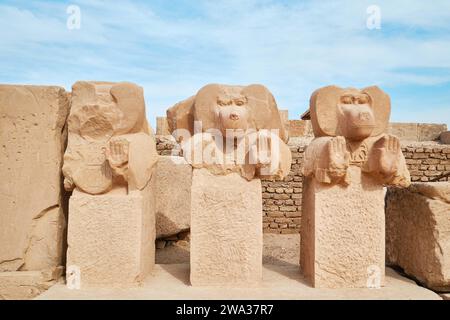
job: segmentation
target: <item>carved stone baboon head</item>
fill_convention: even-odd
[[[276,103],[274,98],[267,88],[261,85],[238,86],[234,86],[214,84],[209,84],[198,91],[196,95],[175,105],[167,111],[167,115],[170,132],[180,129],[188,129],[193,135],[194,131],[194,121],[201,121],[203,132],[212,129],[220,129],[225,136],[226,129],[241,129],[245,131],[247,129],[278,129],[280,138],[287,143],[288,136],[280,117]]]
[[[81,81],[74,84],[72,94],[72,106],[71,113],[69,117],[69,131],[78,134],[88,140],[99,140],[108,139],[112,136],[133,133],[143,132],[148,133],[148,126],[145,115],[145,105],[143,93],[143,89],[135,84],[129,83],[89,82]]]
[[[386,128],[388,124],[390,113],[390,100],[389,96],[376,86],[369,87],[361,90],[352,88],[345,89],[335,86],[329,86],[316,90],[313,94],[310,101],[310,110],[313,129],[316,137],[325,136],[343,136],[350,140],[357,141],[361,141],[368,137],[380,135]]]

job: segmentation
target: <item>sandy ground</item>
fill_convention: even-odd
[[[285,235],[275,234],[264,234],[263,263],[266,264],[290,266],[299,266],[300,246],[300,234],[289,234]],[[180,241],[179,244],[168,246],[162,249],[156,249],[156,264],[172,264],[189,263],[189,243],[185,241]]]
[[[391,269],[386,269],[386,286],[379,289],[315,289],[305,284],[297,267],[281,265],[264,265],[263,280],[260,286],[252,288],[192,287],[189,282],[189,264],[172,264],[170,265],[156,265],[152,275],[148,277],[141,287],[122,289],[106,289],[96,288],[76,290],[70,290],[63,284],[55,285],[36,299],[42,300],[63,299],[118,299],[125,300],[129,299],[148,300],[176,300],[180,299],[207,300],[215,299],[222,300],[249,299],[253,300],[266,299],[294,299],[298,300],[331,299],[441,299],[439,295],[429,290],[419,286],[414,282],[401,276]]]
[[[46,300],[59,299],[131,299],[154,300],[181,299],[204,300],[214,299],[223,300],[246,299],[290,299],[303,300],[328,299],[443,299],[439,295],[430,290],[417,285],[414,281],[407,279],[390,268],[386,269],[386,286],[379,289],[315,289],[306,284],[302,278],[299,269],[300,236],[296,234],[292,235],[264,234],[264,240],[263,263],[264,261],[263,280],[259,287],[246,288],[191,287],[189,279],[189,242],[183,241],[156,251],[156,260],[157,264],[153,272],[140,287],[123,289],[97,288],[74,290],[70,290],[63,284],[56,285],[36,298]]]

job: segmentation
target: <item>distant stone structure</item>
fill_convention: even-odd
[[[450,131],[443,131],[443,133],[442,131],[440,135],[439,139],[440,137],[440,142],[444,144],[450,144]],[[447,129],[446,127],[445,130]]]
[[[156,135],[170,135],[169,127],[168,125],[167,118],[165,117],[157,117],[156,120]]]

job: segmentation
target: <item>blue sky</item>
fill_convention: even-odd
[[[354,0],[340,1],[198,0],[102,1],[98,0],[42,1],[0,0],[0,83],[39,84],[61,85],[70,90],[71,85],[78,80],[132,81],[144,87],[149,120],[154,124],[154,117],[166,114],[165,110],[177,102],[194,94],[204,85],[210,83],[242,84],[259,83],[266,85],[273,93],[280,108],[289,110],[291,119],[297,119],[307,108],[310,95],[317,88],[330,84],[358,87],[378,85],[391,95],[393,108],[391,121],[450,123],[450,1],[402,1]],[[69,15],[65,12],[70,4],[79,6],[81,13],[81,29],[69,30],[66,25]],[[366,27],[368,15],[366,11],[369,5],[377,5],[381,10],[381,28],[371,30]]]

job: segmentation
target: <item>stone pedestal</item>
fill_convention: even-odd
[[[243,178],[237,173],[233,173],[223,176],[213,175],[206,169],[193,169],[191,200],[191,244],[190,261],[191,269],[190,278],[192,286],[237,286],[244,287],[258,285],[262,278],[262,250],[263,246],[262,219],[261,183],[259,179],[248,181]]]
[[[385,235],[384,200],[385,192],[382,186],[373,181],[371,177],[361,173],[359,167],[352,166],[348,169],[351,176],[351,184],[346,187],[339,185],[332,186],[318,182],[310,177],[305,179],[303,199],[301,253],[301,266],[305,279],[315,288],[375,287],[384,285],[385,263]]]
[[[386,254],[387,264],[400,267],[407,274],[417,280],[423,285],[435,291],[450,292],[450,182],[435,182],[431,183],[416,183],[405,189],[390,188],[386,198]]]
[[[151,198],[151,192],[144,188],[144,191],[135,191],[127,195],[116,194],[100,195],[88,195],[75,191],[70,200],[69,211],[67,267],[70,270],[79,270],[79,276],[81,280],[81,288],[93,286],[128,286],[138,284],[153,269],[155,250],[154,244],[155,238],[155,227],[154,204]]]

